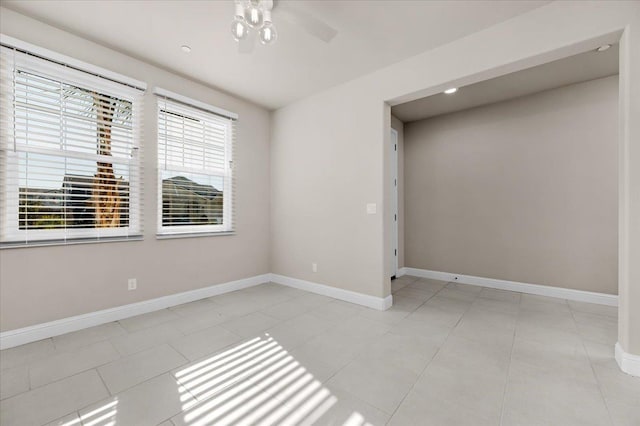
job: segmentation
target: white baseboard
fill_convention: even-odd
[[[397,278],[401,277],[405,275],[407,275],[407,269],[406,267],[402,267],[398,269],[396,276]]]
[[[591,303],[612,306],[618,306],[618,296],[614,295],[557,287],[525,283],[496,279],[464,275],[435,271],[413,268],[404,268],[406,274],[414,276],[451,282],[458,282],[466,284],[519,292]]]
[[[615,345],[615,358],[621,370],[626,373],[633,376],[640,377],[640,356],[631,354],[624,351],[618,341]]]
[[[386,310],[390,308],[392,304],[392,296],[390,295],[385,298],[376,297],[317,283],[312,282],[276,274],[271,274],[271,281],[280,284],[299,289],[330,297],[352,303],[379,310]]]
[[[85,314],[66,318],[23,328],[0,333],[0,349],[5,349],[83,329],[131,317],[202,299],[258,285],[270,281],[271,273],[256,276],[162,297]]]

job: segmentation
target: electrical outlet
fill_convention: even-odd
[[[135,278],[132,278],[128,279],[128,289],[129,291],[138,289],[137,288],[137,279]]]
[[[312,270],[313,272],[317,272],[317,263],[312,263]]]

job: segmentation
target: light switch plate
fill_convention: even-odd
[[[367,213],[367,214],[372,215],[377,213],[377,207],[376,203],[369,203],[366,205]]]

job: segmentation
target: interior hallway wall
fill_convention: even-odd
[[[498,103],[405,124],[406,265],[415,268],[613,294],[617,294],[618,194],[618,76],[611,76]]]

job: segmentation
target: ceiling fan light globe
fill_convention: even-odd
[[[277,39],[277,32],[274,25],[270,22],[266,22],[262,27],[259,32],[259,37],[261,44],[265,45],[269,45],[274,44]]]
[[[258,7],[252,4],[245,9],[244,16],[245,20],[251,28],[256,28],[260,27],[263,23],[263,19],[264,19],[262,10]]]
[[[239,41],[247,37],[249,29],[246,23],[242,18],[243,17],[236,16],[232,23],[231,28],[231,32],[234,40]]]

